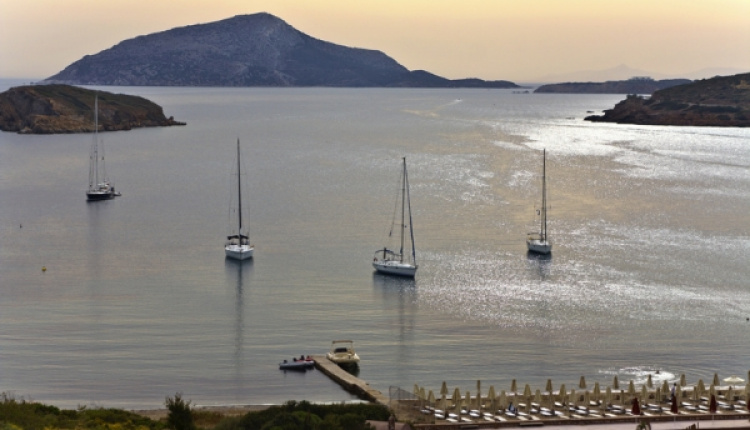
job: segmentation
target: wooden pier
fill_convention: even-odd
[[[389,406],[389,399],[379,391],[371,388],[367,382],[349,373],[337,364],[331,361],[325,355],[313,355],[312,357],[315,363],[315,367],[321,371],[349,392],[356,395],[362,399],[380,404],[385,406]]]

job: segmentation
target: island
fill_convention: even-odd
[[[170,86],[277,87],[414,87],[447,88],[520,88],[512,82],[501,80],[487,81],[475,78],[459,79],[448,79],[423,70],[409,70],[381,51],[344,46],[317,39],[299,31],[276,16],[266,13],[237,16],[219,21],[176,28],[125,40],[110,48],[92,55],[87,55],[47,79],[48,82],[82,85]]]
[[[184,125],[185,123],[176,121],[171,117],[167,118],[160,106],[142,97],[94,90],[68,85],[57,84],[53,85],[33,85],[14,87],[0,94],[0,130],[28,134],[82,133],[94,131],[94,110],[95,98],[98,98],[98,115],[99,131],[129,130],[133,128]]]
[[[588,94],[650,94],[658,90],[668,88],[673,86],[686,84],[692,82],[690,79],[673,79],[655,80],[649,77],[643,76],[639,77],[634,77],[626,80],[599,82],[571,82],[541,85],[533,93],[565,93]]]
[[[585,120],[596,122],[607,122],[648,125],[702,126],[745,127],[750,126],[750,73],[699,80],[689,84],[676,86],[656,91],[649,97],[631,94],[612,109],[605,110],[603,115],[590,115]]]

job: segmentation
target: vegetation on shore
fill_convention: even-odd
[[[56,85],[33,85],[14,87],[0,94],[0,130],[29,134],[75,133],[94,131],[94,114],[95,98],[98,98],[98,117],[99,131],[129,130],[133,128],[161,126],[185,125],[165,116],[162,107],[142,97],[94,90],[74,86]]]
[[[611,109],[604,111],[604,115],[598,116],[593,115],[585,118],[590,121],[623,123],[647,125],[712,126],[735,127],[750,127],[750,73],[700,80],[689,84],[676,86],[656,91],[648,98],[635,95],[630,95]]]
[[[188,430],[206,429],[221,430],[363,430],[371,428],[365,420],[387,421],[391,412],[384,406],[372,404],[342,404],[322,405],[314,404],[304,401],[300,402],[290,401],[280,406],[273,406],[261,411],[250,412],[241,416],[225,416],[219,413],[190,409],[190,401],[185,400],[180,393],[166,398],[165,405],[170,411],[166,419],[156,421],[126,410],[80,407],[76,410],[62,410],[56,407],[15,398],[3,392],[0,396],[0,430],[44,430],[67,429],[118,430],[160,430],[165,429]]]

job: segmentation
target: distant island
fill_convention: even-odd
[[[227,86],[310,87],[314,86],[335,87],[422,87],[443,88],[460,87],[483,88],[520,88],[515,83],[508,81],[486,81],[474,78],[453,80],[444,78],[423,70],[410,71],[382,52],[374,50],[347,47],[316,39],[297,30],[279,18],[267,13],[249,14],[210,23],[187,26],[129,39],[95,55],[87,55],[46,80],[50,82],[84,85],[172,86]]]
[[[602,116],[593,115],[586,117],[585,120],[597,122],[608,122],[651,125],[713,126],[736,127],[750,127],[750,72],[732,76],[707,79],[656,91],[649,97],[630,95],[612,109],[606,110]]]
[[[675,79],[655,80],[648,77],[634,77],[626,80],[599,82],[572,82],[543,85],[534,90],[534,93],[577,93],[600,94],[650,94],[658,90],[678,85],[688,84],[693,81],[686,79]]]
[[[29,134],[44,134],[94,132],[94,99],[98,96],[98,119],[100,131],[129,130],[133,128],[180,125],[184,124],[164,115],[162,107],[142,97],[91,90],[73,86],[72,85],[35,85],[14,87],[0,94],[0,130]]]

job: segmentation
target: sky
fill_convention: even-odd
[[[686,76],[697,71],[722,69],[750,73],[750,0],[314,0],[0,0],[0,78],[42,79],[53,75],[84,56],[98,53],[124,40],[181,26],[217,21],[237,15],[267,12],[275,15],[297,29],[313,37],[346,46],[380,50],[410,70],[422,69],[450,79],[474,77],[489,80],[508,80],[516,82],[548,81],[579,71],[612,69],[622,65],[657,78],[682,76],[694,78],[714,76]]]

